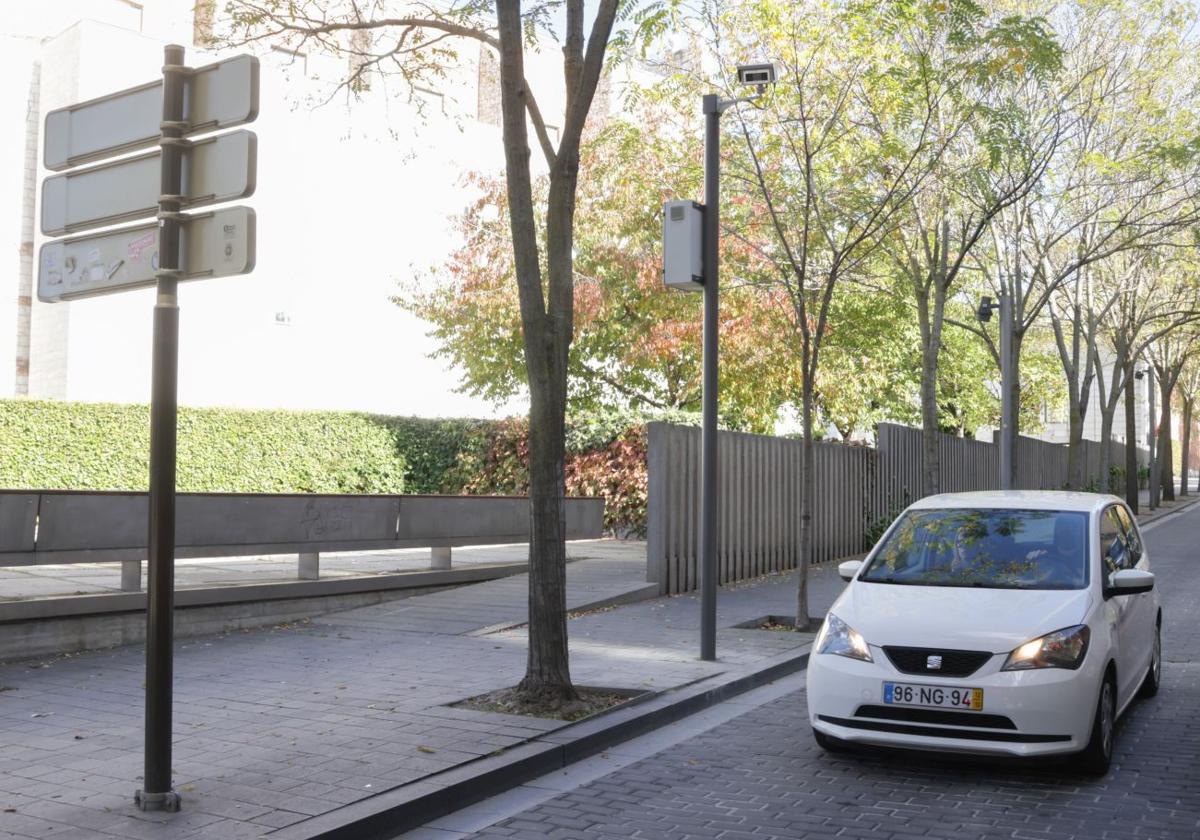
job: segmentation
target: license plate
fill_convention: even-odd
[[[889,705],[915,706],[975,711],[981,711],[983,707],[983,688],[957,688],[940,686],[883,682],[883,703]]]

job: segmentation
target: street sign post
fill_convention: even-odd
[[[141,810],[177,811],[181,805],[171,779],[177,391],[179,316],[176,287],[181,280],[234,275],[252,271],[255,261],[255,213],[247,206],[187,214],[182,210],[243,198],[254,192],[257,144],[254,133],[242,131],[191,141],[190,136],[255,120],[258,108],[258,60],[244,55],[196,69],[185,67],[183,46],[166,46],[161,80],[48,113],[44,128],[44,164],[53,172],[158,144],[158,151],[47,178],[43,184],[41,227],[46,235],[68,234],[156,215],[155,222],[50,241],[39,252],[38,294],[41,301],[58,302],[157,285],[152,355],[144,776],[134,801]]]
[[[46,178],[42,185],[41,226],[43,234],[55,236],[155,215],[157,209],[160,183],[161,151],[150,153]],[[253,132],[243,130],[195,141],[183,147],[182,165],[181,208],[188,209],[250,197],[255,188],[256,138]]]

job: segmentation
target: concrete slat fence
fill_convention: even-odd
[[[181,494],[177,498],[176,558],[253,556],[263,554],[297,554],[301,580],[318,579],[320,553],[430,547],[433,569],[450,569],[452,547],[521,543],[529,540],[529,503],[527,497],[274,494]],[[141,567],[147,555],[148,505],[146,493],[87,491],[0,491],[0,566],[76,563],[121,562],[123,590],[135,591],[140,587]],[[564,514],[567,539],[594,539],[603,535],[603,498],[568,498]]]
[[[720,582],[726,583],[795,568],[798,563],[802,441],[724,431],[718,433],[720,503],[718,508],[717,559]],[[867,526],[893,516],[922,495],[922,431],[885,423],[878,425],[876,447],[817,442],[814,447],[815,484],[813,562],[825,562],[864,550]],[[648,424],[648,578],[669,595],[699,588],[700,468],[701,429],[662,423]],[[940,486],[945,493],[992,489],[998,485],[999,457],[996,444],[939,434]],[[1023,489],[1059,489],[1067,485],[1067,447],[1021,436],[1017,446],[1017,486]],[[1085,446],[1087,480],[1106,490],[1100,479],[1100,443]],[[1112,443],[1110,464],[1123,465],[1124,446]]]

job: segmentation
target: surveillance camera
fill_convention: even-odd
[[[983,296],[976,314],[977,318],[980,322],[990,322],[992,315],[992,310],[993,306],[991,297],[987,296]]]
[[[763,64],[740,65],[737,69],[739,83],[748,86],[763,86],[776,83],[777,75],[775,64],[769,63]]]

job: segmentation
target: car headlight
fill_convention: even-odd
[[[818,654],[833,654],[868,662],[873,661],[867,644],[862,636],[831,612],[827,617],[815,643]]]
[[[1090,635],[1090,631],[1087,625],[1078,625],[1050,633],[1027,642],[1011,652],[1001,670],[1007,671],[1048,668],[1078,669],[1082,663],[1087,652]]]

